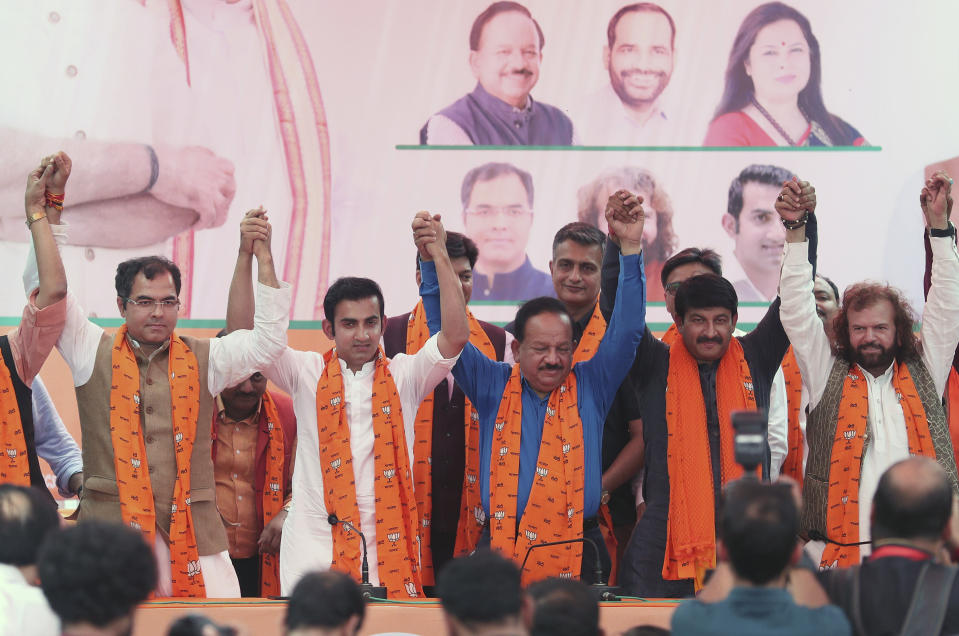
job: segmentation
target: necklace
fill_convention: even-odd
[[[787,142],[791,146],[798,146],[782,127],[760,103],[756,99],[754,95],[750,99],[752,104]],[[810,120],[800,105],[799,110],[803,117],[807,122]]]

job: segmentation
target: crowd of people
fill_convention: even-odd
[[[0,633],[128,633],[137,603],[154,597],[289,597],[288,632],[312,625],[356,634],[363,620],[363,596],[442,600],[450,633],[598,633],[598,605],[588,583],[613,583],[631,597],[687,598],[672,617],[675,633],[885,633],[948,633],[959,619],[950,560],[959,549],[955,436],[959,429],[959,379],[954,368],[959,342],[959,264],[949,175],[938,171],[925,182],[918,200],[926,221],[927,299],[918,336],[913,312],[893,287],[864,281],[840,291],[816,270],[818,236],[816,188],[794,177],[781,184],[775,207],[787,235],[777,296],[752,332],[736,331],[739,296],[715,252],[688,246],[666,259],[658,273],[673,325],[659,338],[647,328],[644,197],[621,188],[604,201],[605,232],[581,220],[561,227],[554,237],[549,279],[555,295],[528,299],[504,328],[475,319],[468,307],[479,250],[468,237],[445,230],[441,216],[419,211],[412,219],[410,252],[421,300],[410,312],[387,318],[382,290],[370,278],[340,277],[325,292],[323,331],[334,346],[323,354],[287,346],[291,291],[273,269],[269,214],[259,207],[244,216],[224,331],[209,340],[177,333],[180,270],[163,256],[124,261],[115,272],[116,302],[124,323],[112,334],[90,321],[68,289],[58,247],[67,243],[69,226],[60,219],[73,163],[63,152],[46,157],[27,179],[24,216],[34,244],[23,278],[28,300],[19,326],[0,340],[0,575]],[[80,420],[80,445],[36,404],[35,376],[55,346],[72,372]],[[763,433],[755,469],[742,459],[733,421],[739,411],[766,413],[778,374],[785,377],[788,417]],[[38,459],[51,462],[62,496],[78,495],[76,526],[62,529]]]

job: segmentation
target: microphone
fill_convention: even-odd
[[[369,570],[366,541],[363,533],[348,521],[339,519],[335,513],[330,513],[327,520],[331,526],[342,525],[345,529],[353,531],[359,536],[362,548],[361,579],[361,594],[365,600],[378,599],[385,599],[387,596],[386,586],[372,586],[369,580]]]
[[[809,530],[808,535],[811,540],[834,544],[843,547],[854,547],[871,544],[871,541],[864,541],[848,543],[839,542],[829,538],[817,530]]]
[[[528,549],[521,566],[520,571],[524,571],[528,559],[531,553],[534,549],[565,544],[578,543],[588,544],[592,549],[595,559],[594,582],[590,587],[597,599],[601,601],[619,601],[619,588],[606,585],[603,581],[602,568],[599,555],[599,551],[594,541],[585,537],[579,537],[574,539],[540,543],[531,545]]]

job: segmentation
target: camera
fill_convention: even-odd
[[[736,411],[731,414],[732,425],[734,430],[734,455],[736,462],[742,466],[747,475],[754,474],[757,467],[762,465],[766,456],[768,423],[768,414],[764,411]]]

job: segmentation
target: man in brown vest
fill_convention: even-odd
[[[827,545],[819,560],[822,567],[855,565],[869,549],[857,543],[869,540],[869,510],[881,473],[892,464],[913,454],[935,458],[946,470],[953,488],[957,488],[956,464],[941,399],[959,336],[959,255],[954,242],[955,228],[949,221],[952,179],[941,171],[928,180],[920,195],[933,253],[932,284],[925,307],[919,340],[913,333],[914,314],[897,290],[883,284],[861,283],[847,288],[839,315],[834,319],[835,347],[831,345],[816,311],[811,273],[806,260],[805,222],[809,216],[798,183],[785,183],[776,206],[788,235],[780,289],[782,299],[781,320],[793,347],[810,398],[806,432],[809,448],[804,484],[803,530],[812,538],[824,537]]]
[[[227,537],[216,507],[210,430],[215,395],[269,366],[285,347],[290,298],[289,287],[276,281],[269,241],[269,225],[262,211],[246,215],[241,225],[240,255],[252,252],[259,262],[259,296],[253,331],[240,330],[219,339],[200,339],[175,334],[181,273],[175,264],[160,256],[141,257],[119,264],[116,278],[117,304],[125,323],[115,336],[88,320],[74,298],[68,296],[67,321],[57,346],[73,374],[81,424],[84,480],[79,509],[79,522],[93,519],[126,523],[141,530],[156,552],[159,569],[158,596],[239,597],[240,591],[229,556]],[[54,234],[65,241],[65,225],[54,225]]]

